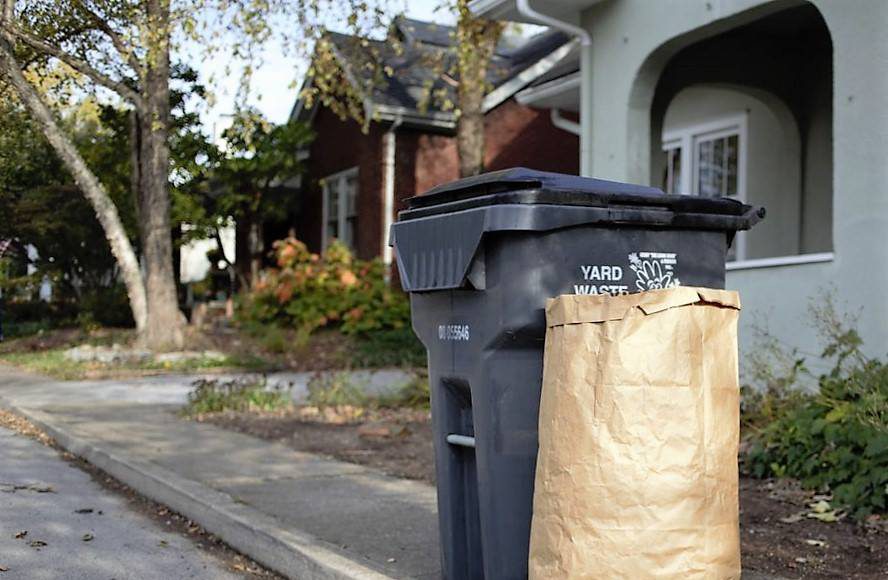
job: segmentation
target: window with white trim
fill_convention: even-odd
[[[322,245],[324,249],[335,239],[339,240],[351,249],[355,250],[356,236],[358,180],[358,167],[349,169],[326,177],[321,180],[323,196],[323,232]]]
[[[666,155],[666,167],[662,184],[664,192],[672,194],[697,195],[707,197],[729,197],[745,202],[746,134],[746,119],[745,114],[709,123],[664,132],[662,149]],[[728,261],[742,260],[745,256],[745,235],[739,232],[728,254]]]

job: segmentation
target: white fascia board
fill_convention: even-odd
[[[577,71],[552,80],[537,86],[528,88],[521,91],[516,94],[516,101],[523,105],[533,106],[538,102],[542,100],[558,96],[564,93],[572,91],[579,91],[581,80],[581,73]]]
[[[539,22],[522,14],[518,9],[516,0],[472,0],[469,4],[469,11],[476,16],[494,20],[539,24]],[[557,18],[567,20],[602,0],[536,0],[534,8],[538,8],[547,14]]]
[[[574,38],[521,72],[492,91],[485,97],[482,110],[486,113],[506,100],[523,88],[550,70],[570,54],[580,42]]]
[[[520,16],[515,6],[515,0],[472,0],[469,4],[469,11],[476,16],[494,20],[516,21]]]
[[[454,129],[456,125],[456,117],[451,113],[438,112],[423,114],[413,110],[402,107],[385,105],[373,105],[373,121],[388,121],[395,122],[400,121],[441,128],[446,129]]]

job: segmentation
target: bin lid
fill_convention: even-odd
[[[400,221],[480,207],[506,204],[561,205],[595,207],[630,207],[672,211],[677,213],[731,216],[750,216],[754,221],[747,225],[738,224],[737,229],[747,229],[764,216],[764,209],[751,207],[731,198],[684,195],[668,195],[658,188],[535,170],[519,167],[482,174],[458,180],[438,186],[421,195],[407,199],[408,208],[399,214]]]
[[[412,292],[461,288],[470,283],[475,286],[470,269],[485,233],[507,231],[548,231],[576,226],[596,224],[600,227],[635,227],[724,231],[730,244],[736,231],[748,229],[764,217],[764,209],[747,205],[735,199],[666,194],[656,188],[519,168],[514,168],[467,178],[434,188],[423,195],[410,198],[390,232],[390,244],[394,245],[402,284],[405,290]]]

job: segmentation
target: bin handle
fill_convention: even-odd
[[[752,206],[741,216],[744,221],[745,229],[749,229],[763,219],[766,214],[766,210],[763,206],[756,207]]]
[[[456,434],[448,434],[446,437],[446,442],[452,445],[467,447],[471,448],[475,448],[475,438],[471,436],[468,436]]]

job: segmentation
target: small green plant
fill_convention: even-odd
[[[347,406],[358,407],[365,407],[370,403],[370,399],[363,388],[352,381],[349,373],[343,372],[339,373],[317,373],[309,382],[307,386],[308,393],[306,402],[310,405],[320,408]]]
[[[274,324],[270,324],[265,327],[261,337],[261,344],[266,350],[272,353],[283,353],[287,351],[290,345],[285,330]]]
[[[200,379],[192,383],[193,388],[188,397],[188,401],[181,413],[186,416],[233,411],[239,412],[250,411],[274,411],[292,407],[291,389],[279,387],[269,388],[264,379],[238,379],[227,381],[221,381],[214,379]]]
[[[799,376],[809,374],[804,359],[796,359],[785,381],[753,394],[747,392],[743,410],[749,417],[743,421],[751,444],[744,460],[744,468],[755,476],[791,477],[801,480],[802,486],[833,494],[833,503],[842,507],[859,519],[874,513],[885,513],[888,506],[888,363],[867,357],[862,351],[862,340],[854,328],[854,321],[838,315],[832,297],[828,296],[824,305],[812,307],[812,317],[826,342],[822,357],[833,361],[832,369],[816,377],[817,391],[807,392],[793,387]]]
[[[430,387],[427,375],[423,373],[417,375],[394,393],[379,397],[377,403],[379,407],[394,408],[401,408],[430,409]]]

